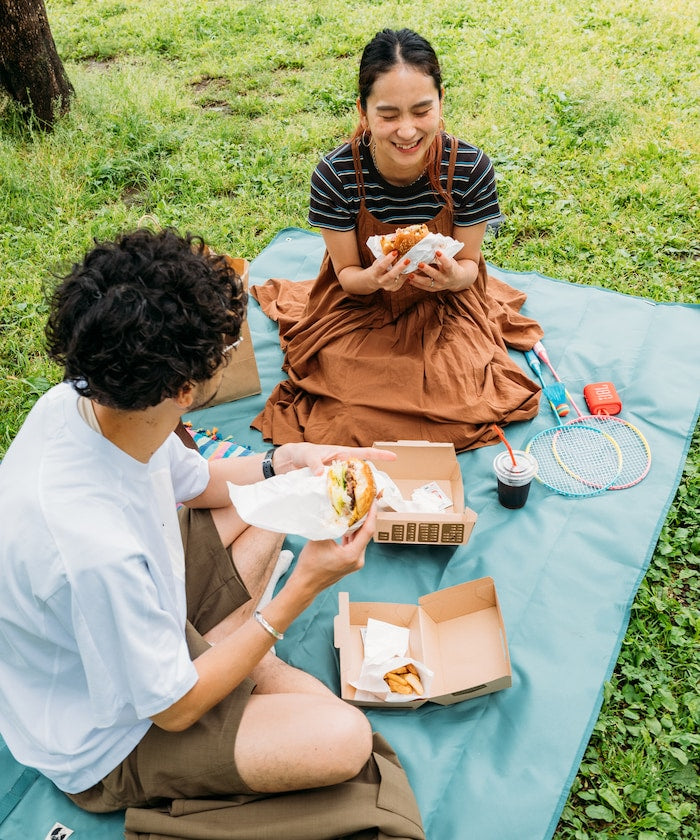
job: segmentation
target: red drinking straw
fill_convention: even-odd
[[[513,467],[517,469],[518,465],[512,449],[505,436],[501,428],[497,425],[493,424],[493,429],[504,444],[509,452]]]

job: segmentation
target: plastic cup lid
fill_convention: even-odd
[[[516,462],[516,466],[513,465],[510,455],[507,451],[499,453],[494,459],[493,466],[497,475],[503,482],[513,486],[520,486],[529,482],[535,475],[537,471],[537,464],[536,460],[532,455],[521,450],[513,450]]]

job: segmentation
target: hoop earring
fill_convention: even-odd
[[[369,148],[371,144],[372,139],[371,132],[369,132],[365,128],[360,138],[361,143],[364,147]]]
[[[444,117],[440,116],[439,126],[439,130],[443,132],[446,130],[446,126],[445,122]]]

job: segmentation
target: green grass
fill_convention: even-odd
[[[700,587],[700,495],[699,488],[700,463],[697,435],[676,498],[662,531],[653,559],[633,605],[631,620],[613,677],[605,688],[605,702],[564,811],[556,838],[609,838],[617,840],[657,840],[661,838],[697,838],[700,785],[698,754],[700,743],[700,663],[697,656],[700,643],[700,615],[697,604]]]
[[[54,37],[77,95],[71,110],[50,135],[23,126],[10,104],[0,98],[0,457],[35,400],[60,375],[43,354],[44,282],[80,256],[94,238],[109,238],[152,214],[162,224],[204,234],[214,247],[253,258],[282,226],[306,226],[309,175],[320,155],[349,134],[354,125],[355,80],[360,49],[378,28],[404,20],[431,39],[444,62],[447,128],[484,148],[496,164],[502,209],[508,218],[498,237],[484,243],[487,260],[511,270],[531,271],[664,301],[696,302],[700,299],[698,177],[700,141],[698,8],[688,0],[604,0],[598,3],[500,0],[469,6],[455,0],[327,0],[323,5],[297,0],[207,0],[140,2],[132,0],[49,0],[47,7]],[[634,606],[630,625],[593,734],[555,836],[557,840],[690,838],[698,836],[700,686],[698,589],[699,577],[700,440],[696,434],[680,488]]]

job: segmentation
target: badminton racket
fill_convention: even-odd
[[[567,393],[563,383],[557,382],[553,384],[547,385],[544,380],[539,359],[534,350],[527,350],[525,355],[529,365],[538,378],[542,386],[542,392],[556,412],[560,417],[564,417],[568,415],[570,411],[567,401]]]
[[[554,378],[564,389],[566,397],[570,402],[575,411],[579,414],[579,409],[571,396],[566,389],[565,385],[559,376],[552,364],[547,351],[542,342],[538,340],[532,348],[538,359],[545,363]]]
[[[629,488],[641,482],[650,471],[652,458],[651,451],[647,440],[637,426],[619,417],[602,412],[593,414],[584,414],[565,388],[566,398],[578,416],[568,421],[568,425],[581,424],[597,428],[612,438],[620,448],[622,455],[622,466],[619,474],[607,490],[620,490]],[[561,380],[554,369],[543,346],[538,342],[545,356],[537,355],[547,366],[556,380],[561,384]]]
[[[526,446],[525,451],[532,454],[539,464],[536,479],[549,488],[562,495],[573,497],[587,497],[602,493],[614,482],[621,469],[622,459],[620,448],[614,439],[598,428],[582,424],[571,425],[563,423],[554,404],[548,400],[557,421],[557,426],[546,429],[533,437]]]

